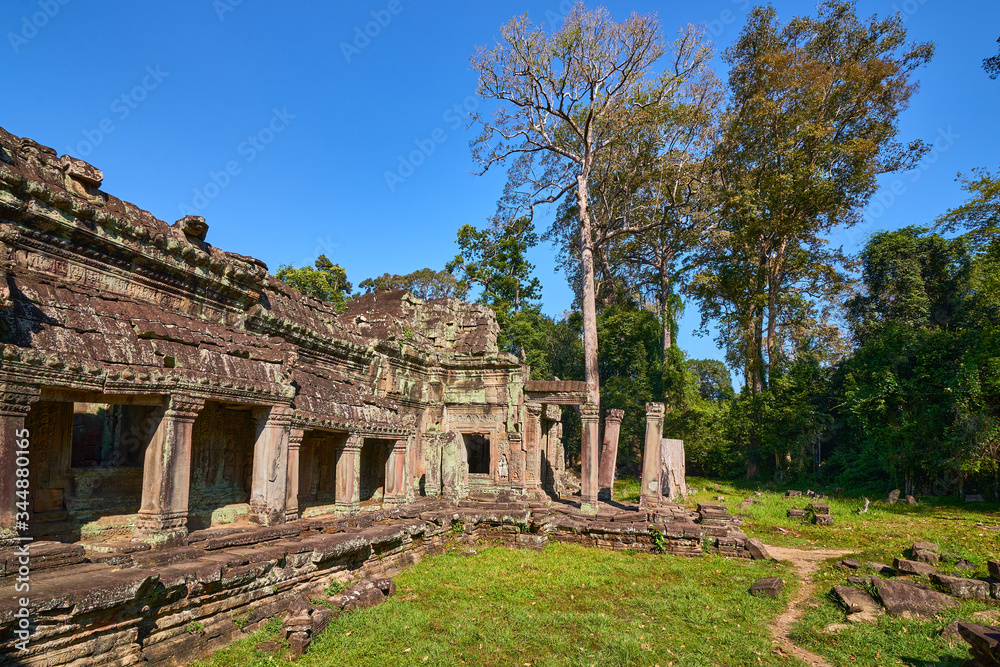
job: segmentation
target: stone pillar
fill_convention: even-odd
[[[580,408],[582,425],[581,444],[581,512],[585,514],[596,515],[598,510],[598,451],[599,429],[599,407],[593,403],[587,403]]]
[[[660,496],[660,476],[661,460],[660,456],[664,414],[664,403],[651,402],[646,404],[646,416],[647,420],[642,472],[642,482],[640,500],[640,509],[655,509],[659,506]]]
[[[550,421],[548,425],[547,436],[547,453],[548,459],[552,472],[552,492],[556,498],[560,498],[563,493],[563,486],[562,475],[564,471],[564,463],[565,459],[563,445],[560,434],[561,428],[561,423],[557,421]]]
[[[288,475],[288,447],[291,423],[291,409],[285,406],[277,406],[254,411],[257,422],[257,436],[254,448],[250,505],[250,520],[265,526],[269,526],[284,523]]]
[[[530,490],[539,488],[541,484],[541,423],[542,405],[537,403],[527,403],[525,407],[525,420],[523,438],[523,448],[525,452],[524,486]]]
[[[285,522],[296,521],[299,517],[298,499],[300,484],[300,448],[305,435],[305,429],[293,429],[289,431],[288,448],[287,475],[285,506]]]
[[[524,461],[523,442],[523,433],[516,431],[508,431],[508,444],[510,456],[507,462],[509,486],[514,489],[523,489],[524,481],[524,472],[523,465]]]
[[[384,506],[397,506],[407,503],[406,480],[407,439],[396,440],[386,463]]]
[[[418,437],[423,438],[423,449],[425,461],[424,468],[424,477],[423,494],[428,497],[439,497],[442,492],[441,470],[442,466],[442,449],[440,439],[440,434],[424,434]]]
[[[661,442],[661,492],[663,496],[672,501],[676,502],[682,499],[686,494],[686,466],[684,444],[683,440],[663,438]]]
[[[5,537],[14,537],[17,531],[18,496],[17,479],[23,479],[17,476],[17,459],[22,452],[28,460],[28,471],[34,465],[42,465],[32,459],[33,444],[30,433],[24,430],[26,417],[31,407],[39,399],[40,387],[7,383],[0,383],[0,545],[5,542]],[[18,447],[22,443],[26,447]]]
[[[622,409],[611,409],[606,412],[604,434],[600,459],[600,466],[598,480],[599,490],[609,489],[609,499],[613,497],[613,490],[616,468],[618,446],[621,423],[624,413]]]
[[[171,396],[147,447],[144,458],[142,500],[137,519],[135,538],[149,543],[156,549],[182,544],[187,535],[187,522],[191,469],[191,457],[193,425],[204,404],[204,399],[175,394]]]
[[[336,472],[335,512],[340,515],[356,513],[360,508],[360,458],[363,439],[358,433],[350,433],[337,455]]]

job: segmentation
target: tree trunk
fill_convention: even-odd
[[[580,232],[582,283],[582,298],[585,369],[585,379],[590,400],[599,408],[600,402],[597,329],[596,324],[596,306],[594,256],[592,228],[588,205],[587,180],[586,170],[578,176],[578,188],[577,192],[581,227]]]

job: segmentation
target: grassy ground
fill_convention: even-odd
[[[713,480],[695,479],[688,482],[700,489],[689,502],[715,502],[715,496],[723,495],[731,513],[744,515],[743,531],[769,544],[807,549],[824,547],[850,550],[854,559],[892,564],[894,557],[907,557],[913,541],[935,541],[944,553],[956,553],[975,564],[975,571],[959,570],[948,564],[938,565],[938,572],[960,576],[987,576],[986,560],[1000,556],[1000,531],[988,529],[1000,525],[996,503],[965,504],[953,498],[922,499],[915,507],[900,503],[890,505],[883,499],[873,500],[866,514],[857,514],[865,499],[846,493],[819,500],[829,505],[836,524],[828,527],[811,525],[785,516],[788,508],[804,508],[811,500],[805,497],[785,498],[784,488],[770,489],[749,485],[739,487],[723,482],[719,492]],[[793,630],[793,639],[801,646],[825,657],[833,665],[871,666],[896,665],[956,667],[970,656],[964,642],[950,644],[939,636],[942,629],[954,619],[969,619],[975,611],[1000,608],[996,603],[964,602],[959,609],[948,611],[930,619],[905,620],[882,616],[875,625],[852,625],[848,628],[830,631],[830,625],[845,623],[845,613],[826,595],[832,586],[846,583],[847,573],[827,563],[816,576],[818,596],[808,602],[806,614]],[[739,505],[747,496],[756,502],[744,510]]]
[[[552,543],[539,553],[488,547],[476,556],[464,557],[459,549],[427,559],[396,578],[398,594],[380,607],[349,614],[335,620],[297,664],[302,665],[638,665],[687,666],[794,665],[794,661],[772,653],[767,623],[785,607],[785,601],[751,598],[746,591],[758,577],[788,575],[784,566],[710,557],[696,559],[605,551]],[[273,629],[220,652],[202,666],[286,664],[257,653],[253,644],[274,637]]]
[[[342,616],[313,644],[297,665],[570,665],[780,666],[801,664],[776,652],[771,644],[769,625],[799,585],[787,564],[768,564],[709,557],[694,559],[633,553],[618,553],[552,543],[539,553],[488,547],[475,556],[462,556],[463,546],[426,560],[397,577],[398,593],[383,606]],[[864,501],[859,497],[843,496],[826,499],[836,520],[833,527],[811,526],[786,517],[788,507],[804,508],[809,498],[784,499],[784,489],[758,487],[691,479],[688,484],[700,488],[687,502],[724,502],[733,514],[744,515],[743,531],[770,544],[808,549],[822,547],[848,549],[856,559],[890,563],[917,540],[929,540],[974,562],[976,575],[985,575],[985,559],[1000,556],[1000,532],[985,527],[1000,524],[996,505],[967,505],[939,500],[912,506],[874,502],[866,515],[853,513]],[[948,622],[994,606],[972,602],[932,619],[904,621],[883,616],[877,624],[830,630],[829,626],[845,622],[844,613],[826,594],[834,584],[844,583],[847,574],[828,563],[817,574],[817,594],[806,602],[806,614],[793,630],[794,641],[839,666],[929,665],[956,667],[969,656],[964,644],[950,645],[938,636]],[[257,642],[277,638],[278,626],[274,626],[219,653],[201,666],[285,665],[285,658],[262,655],[253,647]],[[760,600],[746,594],[750,583],[763,576],[782,576],[789,584],[780,600]],[[635,478],[616,481],[616,499],[637,502],[640,486]],[[745,510],[739,505],[746,496],[758,501]]]

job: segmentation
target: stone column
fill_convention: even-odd
[[[405,483],[406,472],[407,440],[401,439],[396,441],[389,455],[386,467],[384,505],[389,506],[397,506],[407,503]]]
[[[441,469],[442,465],[442,449],[440,439],[440,434],[424,434],[417,437],[423,438],[423,450],[425,462],[424,467],[424,483],[423,494],[429,497],[439,497],[442,493]]]
[[[580,408],[582,425],[581,450],[581,512],[585,514],[596,515],[598,511],[598,451],[599,429],[599,407],[592,403],[587,403]]]
[[[269,526],[284,523],[287,486],[288,448],[291,423],[291,410],[284,405],[254,411],[257,422],[257,436],[254,449],[250,506],[250,520],[265,526]]]
[[[305,435],[305,429],[293,429],[289,431],[288,448],[287,475],[285,506],[285,522],[296,521],[299,517],[298,497],[300,486],[300,448]]]
[[[195,421],[204,404],[204,399],[176,394],[171,396],[147,447],[144,458],[142,500],[137,519],[135,538],[149,543],[155,548],[163,548],[183,544],[187,534],[187,522],[191,469],[192,434]]]
[[[621,423],[625,411],[618,409],[611,409],[606,412],[604,433],[600,461],[600,467],[598,479],[599,489],[609,489],[609,499],[613,497],[613,490],[616,468],[618,446]]]
[[[42,464],[32,460],[32,435],[25,430],[25,420],[31,407],[39,399],[40,387],[0,382],[0,544],[4,543],[4,537],[13,537],[17,530],[18,496],[17,479],[23,479],[17,476],[19,454],[29,460],[26,468],[30,471],[32,466]],[[32,492],[29,482],[28,493]]]
[[[336,472],[335,512],[340,515],[356,513],[360,508],[360,461],[361,449],[363,440],[359,433],[350,433],[337,455]]]
[[[642,472],[642,482],[640,500],[640,509],[655,509],[659,506],[660,492],[661,444],[664,414],[664,403],[651,402],[646,404],[647,421]]]
[[[525,454],[524,485],[526,489],[538,489],[541,484],[541,423],[542,405],[537,403],[527,403],[525,407],[525,420],[523,438],[523,447]]]
[[[547,453],[552,472],[552,491],[556,498],[561,498],[563,491],[562,475],[564,471],[564,451],[560,433],[561,427],[561,423],[557,421],[551,421],[548,426],[547,437]]]
[[[682,499],[686,494],[686,467],[684,440],[663,438],[661,442],[661,492],[663,496],[672,501],[676,502]]]

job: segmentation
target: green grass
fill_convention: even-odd
[[[301,665],[639,665],[685,666],[744,665],[790,666],[796,663],[772,652],[767,623],[786,606],[787,599],[759,599],[748,596],[749,585],[761,576],[789,576],[781,565],[708,557],[695,559],[614,552],[553,543],[539,553],[491,547],[470,558],[456,551],[428,558],[396,578],[398,594],[380,607],[351,613],[336,619],[296,664]],[[243,640],[218,653],[202,666],[287,664],[283,660],[255,652],[254,643],[277,638],[274,630]]]
[[[426,559],[397,577],[398,594],[383,606],[338,617],[296,665],[543,665],[780,666],[801,664],[774,652],[768,627],[798,585],[787,566],[713,557],[692,558],[616,552],[552,543],[539,553],[491,547],[472,557],[460,556],[461,549]],[[874,560],[890,564],[918,540],[936,541],[944,552],[955,552],[975,563],[976,572],[959,572],[943,564],[938,571],[966,576],[986,576],[985,561],[1000,554],[1000,533],[976,525],[1000,525],[996,504],[965,505],[954,500],[928,499],[913,507],[874,501],[866,515],[855,514],[864,499],[851,495],[822,499],[830,505],[836,524],[825,528],[785,517],[788,507],[805,508],[809,497],[785,498],[783,488],[693,478],[688,484],[699,489],[686,501],[692,509],[698,502],[724,502],[732,514],[745,517],[741,530],[770,544],[792,547],[845,549],[858,561]],[[793,640],[838,666],[882,667],[888,665],[956,667],[969,657],[964,644],[950,645],[938,636],[948,622],[997,605],[970,601],[933,619],[903,620],[883,616],[876,625],[855,625],[830,633],[828,626],[846,621],[842,610],[826,595],[833,585],[845,583],[848,573],[827,563],[817,575],[817,592],[793,632]],[[271,623],[267,629],[220,652],[201,666],[292,665],[282,656],[265,656],[254,649],[256,642],[278,639],[280,624]],[[783,598],[774,601],[751,598],[746,591],[754,580],[766,576],[782,576],[788,584]],[[637,503],[641,491],[637,478],[617,479],[614,498]],[[746,496],[758,501],[745,510],[739,505]]]

